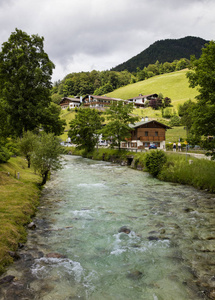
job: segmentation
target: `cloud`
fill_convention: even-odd
[[[54,80],[61,79],[68,73],[95,69],[99,70],[111,68],[123,62],[147,48],[151,44],[158,40],[169,38],[178,38],[190,35],[197,36],[207,39],[214,39],[211,35],[215,30],[215,23],[214,18],[215,4],[213,0],[182,0],[180,1],[170,0],[77,0],[0,0],[0,44],[8,39],[11,32],[18,28],[30,34],[37,34],[45,37],[45,50],[49,55],[50,59],[55,63],[56,67],[53,78]]]

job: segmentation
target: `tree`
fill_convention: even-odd
[[[77,145],[77,148],[82,149],[83,149],[87,152],[91,152],[94,148],[96,145],[98,141],[98,133],[102,126],[102,122],[104,121],[104,118],[100,116],[100,114],[98,110],[87,108],[88,109],[80,108],[77,112],[74,119],[70,122],[70,128],[71,128],[68,133],[68,135],[71,139],[72,142]]]
[[[30,168],[31,162],[31,156],[33,152],[36,147],[37,143],[37,135],[32,132],[28,131],[26,132],[24,132],[23,137],[20,139],[19,144],[19,148],[21,152],[25,157],[28,163],[28,168]]]
[[[205,147],[215,160],[215,148],[213,147],[214,139],[208,140],[209,136],[215,137],[215,41],[210,41],[202,50],[202,54],[199,59],[195,59],[193,56],[191,60],[192,66],[192,70],[187,73],[187,75],[191,88],[197,87],[199,93],[197,97],[196,96],[197,102],[193,114],[193,124],[192,129],[196,135],[204,137],[205,143]]]
[[[41,116],[43,116],[43,130],[47,133],[51,132],[58,136],[62,134],[66,125],[66,121],[65,120],[60,118],[61,108],[60,106],[52,102],[48,107],[44,108],[43,112],[42,112]]]
[[[102,131],[102,133],[105,139],[111,139],[112,143],[112,145],[117,145],[120,150],[120,142],[125,140],[125,139],[130,137],[131,133],[131,129],[128,124],[134,124],[134,122],[138,120],[138,117],[135,117],[131,115],[132,112],[134,107],[132,103],[128,104],[126,104],[122,101],[118,101],[117,103],[113,103],[110,107],[106,112],[107,118],[110,122],[106,125]]]
[[[45,184],[48,178],[50,172],[53,171],[57,170],[61,168],[61,164],[60,157],[63,152],[62,150],[62,146],[60,144],[60,140],[52,133],[48,133],[42,132],[42,134],[38,137],[37,146],[35,147],[31,156],[31,161],[32,165],[36,171],[38,171],[42,178],[41,186]]]
[[[184,103],[183,105],[179,105],[178,109],[178,113],[181,118],[181,124],[186,127],[187,132],[187,136],[188,135],[190,131],[194,121],[193,120],[193,114],[195,107],[195,105],[197,104],[190,100],[189,100],[185,102]]]
[[[33,130],[43,124],[42,111],[49,106],[51,100],[50,95],[50,90],[52,86],[51,77],[54,65],[49,59],[48,55],[44,52],[43,47],[44,38],[37,35],[28,36],[27,33],[17,29],[11,34],[7,42],[3,43],[1,52],[0,53],[0,98],[2,98],[3,107],[8,115],[8,121],[16,135],[21,136],[24,131]]]

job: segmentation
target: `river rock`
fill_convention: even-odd
[[[10,283],[14,280],[15,276],[9,275],[6,276],[1,279],[0,280],[0,284]]]
[[[49,253],[45,256],[48,258],[65,258],[67,257],[59,253]]]
[[[12,251],[9,251],[8,254],[15,260],[17,260],[21,258],[20,255],[19,256],[16,252]]]
[[[149,236],[148,239],[149,241],[156,240],[156,241],[160,239],[159,238],[155,236]]]
[[[32,230],[36,228],[36,224],[33,222],[32,222],[28,224],[28,229],[32,229]]]
[[[129,275],[128,273],[127,278],[129,278],[135,280],[140,279],[142,277],[143,273],[137,270],[129,272]]]
[[[120,234],[122,232],[128,234],[132,231],[131,230],[125,226],[122,226],[118,231]]]

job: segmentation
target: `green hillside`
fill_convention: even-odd
[[[177,109],[178,104],[184,103],[185,101],[190,99],[193,100],[198,93],[196,89],[193,89],[189,87],[188,79],[186,77],[187,70],[184,70],[176,72],[155,76],[146,80],[142,81],[122,87],[112,92],[107,94],[107,96],[124,99],[128,99],[136,96],[140,94],[147,95],[147,94],[158,93],[156,94],[162,93],[164,97],[169,97],[172,101],[172,105]]]

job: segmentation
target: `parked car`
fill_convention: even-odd
[[[155,144],[150,144],[149,147],[149,149],[157,149],[157,145]]]

